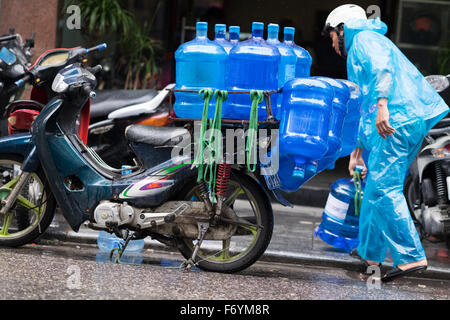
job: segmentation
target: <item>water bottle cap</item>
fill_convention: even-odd
[[[204,31],[208,29],[208,23],[206,22],[197,22],[196,27],[197,30],[201,30]]]
[[[217,24],[216,23],[215,28],[216,33],[217,31],[221,31],[225,32],[226,30],[226,25],[224,24]]]
[[[279,31],[279,25],[277,24],[269,24],[268,27],[268,32],[271,33],[278,33]]]
[[[253,22],[252,25],[252,30],[264,30],[264,23],[260,22]]]
[[[284,34],[293,35],[295,34],[295,28],[293,27],[285,27],[284,30]]]
[[[240,27],[238,26],[230,26],[229,28],[229,32],[232,33],[240,33]]]

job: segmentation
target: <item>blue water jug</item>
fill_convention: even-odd
[[[124,240],[119,238],[113,234],[111,234],[105,231],[100,231],[97,240],[97,244],[99,249],[103,252],[112,252],[110,251],[116,248],[119,248],[119,244],[124,244]],[[143,250],[144,246],[144,239],[140,239],[138,240],[131,240],[128,244],[124,252],[125,253],[139,253]]]
[[[292,47],[286,44],[279,41],[279,25],[275,24],[269,24],[268,29],[268,34],[267,43],[268,43],[274,46],[278,49],[281,56],[280,61],[278,75],[278,88],[282,88],[285,84],[287,82],[295,78],[296,66],[297,61],[297,57]],[[276,114],[281,114],[281,110],[282,94],[278,97],[277,110]]]
[[[318,79],[308,78],[298,78],[287,82],[283,89],[283,99],[280,124],[279,143],[280,166],[279,175],[281,182],[281,189],[285,191],[297,191],[305,181],[303,180],[307,174],[316,172],[319,158],[320,159],[325,155],[328,149],[328,144],[329,128],[334,92],[332,87],[327,83]]]
[[[338,80],[326,77],[314,77],[314,78],[327,83],[334,88],[334,97],[332,105],[332,116],[330,120],[328,143],[328,150],[324,157],[320,159],[318,169],[321,171],[327,169],[333,169],[335,162],[340,156],[342,149],[342,131],[345,117],[347,113],[347,104],[350,97],[350,90],[345,84]]]
[[[205,22],[198,22],[196,38],[193,40],[181,45],[175,53],[176,65],[176,85],[175,90],[191,90],[198,91],[204,88],[218,89],[222,90],[226,88],[225,80],[226,64],[228,56],[224,48],[220,45],[208,39],[207,34],[208,24]],[[174,107],[175,114],[178,118],[201,119],[203,111],[203,102],[198,93],[177,92]],[[208,118],[213,118],[215,111],[215,101],[212,99],[209,106],[208,113]]]
[[[277,48],[266,43],[263,37],[264,24],[259,22],[252,23],[252,36],[249,40],[240,42],[234,46],[229,55],[230,67],[230,71],[228,79],[228,90],[246,92],[252,90],[278,90],[278,67],[280,60],[280,55]],[[251,100],[249,94],[229,94],[228,99],[229,108],[225,108],[224,117],[230,119],[250,120]],[[258,121],[266,120],[267,116],[264,100],[259,106],[258,113]],[[277,106],[277,99],[276,95],[272,95],[272,105]],[[277,108],[273,108],[275,113]]]
[[[226,25],[224,24],[216,24],[215,27],[215,37],[214,42],[222,46],[228,55],[234,45],[227,40],[226,39]]]
[[[286,44],[279,41],[279,25],[275,24],[269,24],[268,29],[268,34],[267,43],[268,43],[274,46],[278,49],[281,56],[280,61],[278,75],[278,87],[281,88],[285,85],[285,83],[295,78],[295,73],[296,67],[297,57],[292,47]],[[281,107],[281,100],[279,104]]]
[[[294,52],[297,56],[296,69],[296,73],[295,78],[309,77],[310,75],[312,62],[312,58],[309,52],[303,48],[295,44],[294,40],[295,32],[295,28],[291,27],[284,27],[284,39],[283,43],[293,48]]]
[[[323,213],[321,223],[315,231],[314,235],[319,237],[328,244],[348,252],[357,247],[359,243],[358,233],[359,231],[359,214],[365,183],[355,177],[340,179],[331,185],[329,196]],[[356,166],[355,171],[361,173],[363,168]]]
[[[361,106],[363,97],[361,92],[359,86],[354,83],[347,80],[340,80],[348,86],[350,90],[350,98],[347,105],[347,114],[345,118],[343,127],[342,132],[342,151],[340,157],[344,157],[350,154],[356,147],[360,120],[361,118]]]

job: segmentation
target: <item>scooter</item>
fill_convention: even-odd
[[[164,102],[169,93],[168,89],[173,88],[174,85],[169,85],[161,91],[151,90],[130,91],[126,90],[109,90],[99,92],[95,99],[90,99],[85,107],[84,114],[90,113],[89,126],[89,134],[84,136],[83,140],[97,152],[108,164],[115,166],[132,162],[132,157],[129,153],[125,139],[116,140],[124,131],[127,126],[134,123],[143,123],[163,126],[168,124],[168,106]],[[52,81],[57,70],[42,72],[38,75],[36,70],[46,64],[57,63],[59,59],[69,58],[74,51],[75,56],[78,48],[66,49],[59,48],[46,51],[39,57],[34,65],[29,67],[27,72],[24,67],[21,73],[15,77],[23,76],[26,72],[35,73],[34,78],[38,80],[33,85],[30,100],[17,100],[11,103],[6,107],[3,117],[8,119],[8,134],[10,135],[29,131],[33,122],[39,113],[55,94],[51,88]],[[16,90],[23,87],[23,83],[19,79],[19,85],[11,84],[12,89]]]
[[[439,122],[428,134],[425,138],[422,148],[413,162],[410,168],[410,173],[405,181],[404,191],[410,211],[421,236],[421,238],[427,238],[432,241],[446,241],[447,246],[450,248],[450,118],[446,117]],[[430,76],[426,78],[441,95],[450,88],[449,76]]]
[[[0,37],[1,50],[0,51],[0,108],[3,110],[7,105],[20,97],[23,92],[23,88],[16,87],[14,83],[24,75],[30,65],[30,60],[32,56],[31,50],[34,46],[34,33],[30,39],[27,39],[25,43],[20,34],[16,34],[12,28],[9,33],[11,34]],[[8,123],[4,120],[0,120],[0,136],[8,134]]]
[[[176,247],[186,259],[184,266],[188,271],[194,264],[204,270],[228,273],[240,271],[252,265],[265,251],[270,241],[273,229],[273,212],[266,188],[247,172],[244,166],[218,163],[215,197],[202,179],[198,180],[191,151],[180,154],[189,145],[193,134],[184,127],[160,127],[144,125],[130,125],[125,134],[136,155],[135,165],[124,172],[121,168],[113,168],[104,163],[98,155],[82,141],[83,133],[77,127],[77,119],[81,118],[79,127],[87,132],[87,127],[84,123],[89,117],[80,117],[89,98],[95,96],[96,79],[94,75],[101,70],[101,66],[87,68],[82,64],[87,54],[104,47],[100,46],[93,49],[80,48],[70,54],[59,57],[57,64],[42,64],[26,77],[36,82],[35,75],[58,70],[51,87],[57,94],[42,110],[33,123],[30,133],[0,138],[0,177],[4,180],[0,189],[0,221],[2,225],[0,232],[0,246],[19,246],[28,243],[44,232],[52,220],[56,203],[61,207],[63,215],[74,231],[78,231],[80,226],[87,220],[87,227],[112,233],[125,240],[119,254],[122,254],[130,240],[151,237],[167,245]],[[24,212],[29,214],[23,219]]]

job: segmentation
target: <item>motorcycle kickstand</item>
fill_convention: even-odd
[[[127,231],[125,238],[124,244],[122,245],[119,244],[119,248],[113,248],[115,249],[111,250],[110,257],[111,262],[115,250],[116,251],[117,250],[118,255],[115,260],[115,263],[121,263],[121,261],[120,260],[124,252],[130,241],[134,239],[135,238],[135,234],[136,233]]]
[[[181,267],[182,269],[184,266],[184,272],[189,272],[191,269],[195,264],[195,259],[197,255],[199,249],[201,245],[210,226],[208,222],[198,222],[198,230],[199,234],[198,236],[197,243],[195,244],[193,253],[190,259],[189,259],[184,262],[183,263]]]

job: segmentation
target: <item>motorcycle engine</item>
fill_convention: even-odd
[[[422,213],[422,222],[425,232],[434,236],[439,236],[444,234],[444,225],[442,222],[443,218],[444,218],[441,212],[441,209],[437,206],[433,206],[435,207],[426,207],[424,211]]]
[[[94,212],[94,218],[97,226],[102,227],[106,227],[106,223],[116,223],[119,225],[132,220],[134,216],[134,212],[133,208],[126,203],[120,204],[122,203],[116,203],[108,201],[102,201],[96,208]]]

